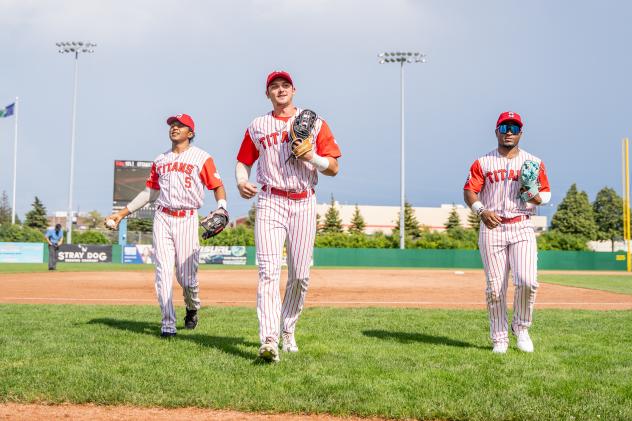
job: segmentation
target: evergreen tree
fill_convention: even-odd
[[[7,224],[11,223],[12,209],[6,191],[3,191],[0,201],[0,224]]]
[[[573,184],[569,189],[565,197],[559,205],[555,214],[553,215],[551,223],[551,229],[561,233],[575,235],[587,240],[595,239],[597,235],[597,227],[594,216],[594,212],[589,200],[588,196],[585,192],[577,190],[576,184]]]
[[[597,230],[597,238],[600,240],[610,240],[614,248],[614,241],[623,237],[623,202],[621,197],[611,188],[605,187],[597,193],[596,198],[593,204],[593,208]]]
[[[456,206],[453,205],[452,209],[446,222],[445,225],[446,230],[450,231],[454,229],[455,228],[461,227],[461,223],[460,218],[456,209]]]
[[[410,203],[406,202],[404,204],[404,221],[405,233],[404,233],[406,237],[419,238],[421,235],[420,225],[417,219],[413,208]],[[393,231],[393,237],[399,237],[400,220],[401,210],[398,214],[397,220],[395,221],[396,225],[395,229]]]
[[[338,233],[342,232],[342,221],[340,217],[338,209],[335,206],[335,202],[332,194],[330,205],[325,215],[325,220],[323,225],[322,232],[327,233]]]
[[[24,225],[36,229],[41,230],[45,230],[48,226],[48,222],[46,213],[46,209],[43,204],[36,195],[34,201],[32,205],[32,209],[26,214],[25,219]]]
[[[480,217],[477,213],[470,211],[469,215],[467,220],[470,228],[476,230],[474,231],[479,232],[480,228]]]
[[[129,231],[147,233],[153,232],[153,220],[149,218],[128,218],[127,229]]]
[[[321,216],[317,212],[316,217],[316,232],[318,233],[322,232]]]
[[[247,218],[245,222],[245,225],[250,228],[254,228],[255,223],[256,219],[256,205],[254,202],[249,210]]]
[[[352,217],[350,225],[348,229],[350,233],[363,233],[366,225],[364,220],[360,212],[358,205],[356,203],[354,213]]]

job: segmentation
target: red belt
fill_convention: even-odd
[[[191,215],[195,215],[196,209],[195,209],[173,210],[165,207],[159,206],[159,210],[171,216],[179,217],[183,217]]]
[[[295,192],[287,191],[279,189],[265,185],[263,185],[262,190],[278,196],[286,197],[293,200],[298,200],[306,198],[311,194],[314,194],[314,189],[307,190],[300,192]]]
[[[528,215],[521,215],[511,218],[501,218],[501,223],[504,224],[511,224],[523,221],[523,220],[527,220],[531,217]]]

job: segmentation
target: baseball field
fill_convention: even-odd
[[[182,329],[183,306],[178,309],[178,337],[167,340],[159,338],[160,312],[155,298],[152,265],[61,264],[57,272],[48,272],[45,265],[0,265],[0,419],[279,419],[344,419],[515,420],[632,419],[632,276],[618,272],[541,272],[532,336],[536,349],[533,354],[521,353],[513,341],[507,355],[491,354],[484,298],[484,272],[477,270],[451,270],[314,268],[306,307],[297,329],[298,354],[283,354],[279,364],[261,364],[256,358],[258,347],[256,305],[257,268],[201,268],[200,277],[203,307],[197,329],[190,331]],[[181,288],[174,286],[175,302],[181,302]]]

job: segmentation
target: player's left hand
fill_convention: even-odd
[[[313,139],[312,130],[318,117],[315,112],[304,108],[293,121],[290,127],[288,134],[290,141],[291,154],[296,158],[305,161],[309,161],[313,156],[312,152],[313,148]]]
[[[297,159],[309,162],[313,157],[313,148],[311,144],[311,140],[309,138],[302,142],[309,142],[310,144],[308,148],[310,148],[305,152],[300,153],[296,154],[295,155]],[[295,140],[292,144],[292,150],[294,151],[298,151],[299,149],[303,147],[300,140]]]
[[[223,231],[228,224],[229,220],[229,216],[227,211],[223,208],[218,208],[200,221],[200,223],[205,230],[205,231],[202,235],[202,239],[207,239],[212,237],[218,234]]]
[[[528,202],[538,195],[540,186],[538,181],[539,173],[539,165],[536,161],[526,160],[521,167],[520,174],[520,182],[521,186],[520,191],[520,197],[524,202]]]

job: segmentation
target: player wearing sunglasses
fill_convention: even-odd
[[[551,193],[545,167],[540,159],[518,147],[523,133],[523,121],[518,113],[508,111],[500,114],[496,124],[497,148],[476,160],[472,165],[464,190],[464,200],[470,208],[480,216],[479,247],[486,275],[486,297],[490,323],[490,334],[493,345],[493,352],[504,354],[508,350],[509,340],[506,298],[510,270],[515,285],[514,312],[511,324],[512,332],[516,335],[518,348],[525,352],[533,352],[534,348],[528,330],[532,323],[532,317],[537,287],[537,247],[533,224],[529,218],[535,213],[535,207],[550,201]]]

